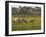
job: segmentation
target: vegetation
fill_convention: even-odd
[[[41,8],[39,7],[31,8],[33,7],[28,7],[24,6],[24,7],[19,6],[18,8],[14,7],[12,9],[12,31],[16,31],[23,30],[40,30],[41,28]]]
[[[33,7],[28,7],[24,6],[24,7],[19,6],[18,8],[14,7],[12,9],[12,15],[41,15],[41,8],[39,7],[31,8]]]

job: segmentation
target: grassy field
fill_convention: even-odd
[[[25,16],[24,18],[22,17],[16,16],[12,16],[12,31],[17,31],[28,30],[40,30],[41,28],[41,16]],[[17,18],[22,19],[26,19],[30,21],[30,20],[34,19],[34,21],[33,22],[23,23],[25,22],[21,23],[15,22],[14,18],[15,20]]]

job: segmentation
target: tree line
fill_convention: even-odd
[[[12,7],[12,15],[41,15],[41,8],[39,7],[35,7],[35,8],[23,6],[24,7],[19,6],[18,8],[16,7]]]

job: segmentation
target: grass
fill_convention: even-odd
[[[28,30],[40,30],[41,28],[41,16],[25,16],[24,19],[31,20],[34,18],[34,21],[32,22],[24,23],[20,23],[13,21],[14,18],[24,18],[22,17],[16,16],[12,16],[12,27],[12,31],[17,31]]]

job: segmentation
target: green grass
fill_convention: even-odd
[[[13,18],[24,18],[22,17],[16,16],[12,16],[12,31],[17,31],[28,30],[40,30],[41,28],[41,16],[25,16],[24,19],[32,20],[34,17],[34,21],[32,22],[24,23],[20,23],[13,21]]]

